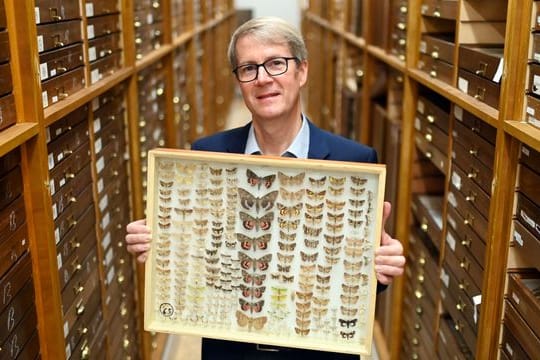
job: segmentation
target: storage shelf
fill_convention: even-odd
[[[515,121],[504,121],[504,130],[518,140],[530,146],[536,150],[536,151],[540,151],[540,129],[533,126],[525,122]]]
[[[44,116],[45,126],[49,126],[59,119],[65,116],[74,110],[110,89],[130,76],[134,71],[133,67],[126,67],[117,71],[112,75],[105,78],[88,87],[81,90],[61,101],[44,109]]]
[[[0,157],[6,154],[17,147],[23,144],[31,138],[37,135],[39,131],[39,125],[36,123],[19,123],[1,131],[0,134]]]
[[[402,72],[406,72],[405,63],[398,58],[394,55],[390,54],[383,49],[377,46],[372,45],[368,45],[367,48],[368,52],[374,56],[378,59],[384,62],[395,69]]]

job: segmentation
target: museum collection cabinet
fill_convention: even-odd
[[[160,358],[166,336],[144,333],[142,319],[143,269],[137,267],[124,246],[125,227],[130,220],[144,217],[147,150],[157,147],[189,148],[191,140],[222,128],[234,92],[226,52],[229,37],[236,25],[233,2],[228,0],[79,0],[0,0],[0,279],[1,303],[0,359],[140,359]]]
[[[387,163],[387,199],[394,204],[393,216],[386,226],[403,243],[408,261],[405,272],[378,300],[375,335],[380,358],[411,359],[517,359],[536,358],[540,343],[540,262],[538,257],[540,246],[540,107],[540,2],[529,0],[383,0],[379,1],[341,0],[329,1],[313,0],[304,2],[302,25],[310,57],[310,77],[305,95],[307,112],[311,119],[323,127],[372,145],[379,151],[379,161]]]

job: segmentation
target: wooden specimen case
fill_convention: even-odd
[[[149,152],[147,217],[154,239],[154,246],[146,265],[145,327],[149,330],[197,335],[214,338],[351,353],[370,354],[377,280],[374,271],[373,257],[380,240],[385,174],[385,167],[380,165],[177,150],[157,149]]]

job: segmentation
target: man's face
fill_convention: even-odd
[[[259,66],[257,79],[246,83],[239,83],[240,88],[246,105],[252,114],[254,120],[269,120],[285,116],[296,115],[300,110],[300,90],[307,80],[307,61],[300,64],[293,60],[289,60],[287,73],[272,77],[263,68]],[[292,57],[291,51],[284,45],[263,43],[248,35],[238,39],[236,46],[238,65],[251,64],[260,64],[272,58],[279,57]]]

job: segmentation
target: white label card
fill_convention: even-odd
[[[454,114],[455,118],[461,121],[462,121],[463,117],[463,109],[460,107],[456,105],[455,107],[454,105]]]
[[[48,105],[48,96],[47,91],[43,91],[42,94],[42,100],[43,106],[44,108],[48,107],[49,103]]]
[[[39,7],[35,7],[35,20],[36,24],[39,24],[41,22],[40,19],[40,14]]]
[[[100,80],[100,74],[99,69],[93,69],[91,73],[91,82],[92,84],[95,83]]]
[[[38,48],[38,52],[40,52],[44,51],[44,48],[43,37],[44,36],[41,35],[37,36],[37,42]]]
[[[521,234],[516,230],[514,230],[514,232],[513,236],[516,243],[521,247],[523,247],[523,240]]]
[[[43,80],[47,79],[48,77],[48,67],[47,63],[42,63],[44,64],[40,64],[40,79]]]
[[[468,93],[468,81],[465,79],[461,77],[459,77],[458,80],[458,89],[465,93]]]
[[[95,37],[94,29],[94,25],[92,24],[93,25],[88,25],[87,28],[87,35],[88,39],[91,39]]]
[[[86,3],[86,15],[87,17],[91,17],[94,16],[94,12],[93,3]]]
[[[533,90],[532,88],[533,93],[540,95],[540,76],[538,75],[534,75],[533,80]]]
[[[91,47],[90,49],[89,47],[89,61],[93,61],[97,59],[96,49],[95,47]]]
[[[497,83],[500,83],[503,73],[504,59],[501,58],[498,65],[496,72],[493,78],[493,81]]]
[[[448,233],[447,236],[446,240],[453,252],[455,252],[456,242],[456,240],[451,233]]]

